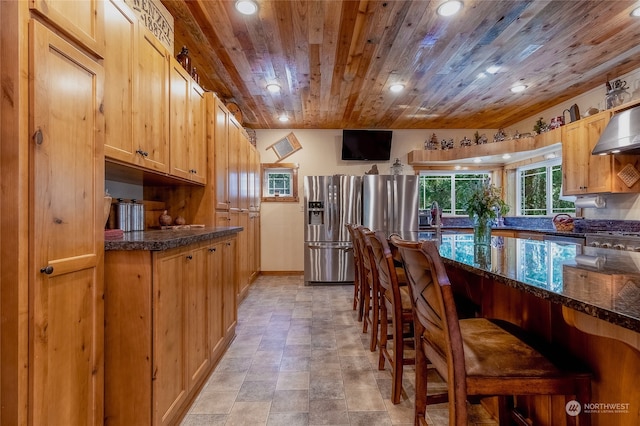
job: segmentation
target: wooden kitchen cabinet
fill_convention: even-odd
[[[251,282],[250,263],[249,254],[251,250],[250,246],[249,233],[250,233],[249,226],[250,219],[249,218],[250,213],[247,211],[242,211],[238,214],[239,220],[239,224],[244,230],[238,234],[238,253],[240,254],[238,260],[238,268],[239,272],[238,281],[239,285],[238,294],[238,300],[241,301],[246,297]]]
[[[163,251],[106,251],[105,256],[105,324],[105,372],[105,424],[110,425],[129,425],[133,424],[156,425],[174,424],[184,413],[224,352],[234,335],[237,316],[236,291],[236,237],[224,237]]]
[[[29,248],[29,316],[29,424],[40,425],[103,425],[104,366],[103,362],[104,304],[103,260],[104,246],[102,206],[104,189],[104,163],[103,156],[104,118],[100,107],[103,98],[104,72],[103,66],[39,22],[29,21],[29,92],[30,177],[29,181],[30,215]],[[68,95],[73,87],[73,96]]]
[[[206,125],[204,118],[204,91],[193,80],[189,74],[174,58],[170,58],[170,94],[169,98],[170,122],[170,170],[172,175],[188,180],[203,184],[206,182],[206,141],[204,129]]]
[[[104,48],[105,34],[103,14],[103,0],[71,1],[47,0],[30,0],[30,8],[39,14],[47,21],[79,43],[91,52],[99,57],[104,57]]]
[[[237,268],[237,260],[238,256],[237,243],[237,239],[229,239],[223,243],[222,249],[222,269],[225,275],[222,277],[223,285],[223,315],[222,324],[226,336],[233,335],[237,321]]]
[[[207,316],[207,322],[208,348],[211,359],[217,359],[222,355],[224,348],[223,344],[227,329],[223,327],[224,310],[224,294],[225,290],[224,279],[222,272],[224,268],[223,260],[224,256],[223,252],[226,246],[226,242],[213,242],[203,246],[206,251],[206,275],[211,282],[206,291],[206,296],[207,304],[206,308]]]
[[[188,257],[193,255],[191,249],[180,249],[167,252],[154,253],[153,259],[154,277],[152,299],[153,329],[152,352],[153,414],[153,425],[168,425],[177,415],[178,408],[186,402],[188,387],[186,359],[188,355],[187,346],[187,311],[186,300],[189,296],[188,291],[191,284],[185,279],[188,274],[187,267]]]
[[[240,207],[240,155],[241,133],[241,127],[233,117],[229,115],[229,132],[227,148],[228,150],[228,176],[227,181],[228,189],[229,209],[231,210],[235,209],[239,211]]]
[[[136,150],[140,147],[133,135],[134,124],[133,115],[135,99],[135,87],[137,63],[137,55],[139,39],[138,28],[138,18],[122,0],[108,0],[104,2],[105,14],[105,28],[110,35],[105,44],[105,54],[107,58],[104,62],[105,72],[105,97],[104,104],[106,125],[104,155],[108,158],[134,164],[138,163]]]
[[[134,164],[158,172],[169,173],[169,56],[164,47],[146,27],[138,25],[139,34],[138,55],[136,66],[135,110],[133,115],[134,125],[134,141],[139,145],[136,149]]]
[[[563,195],[579,195],[603,193],[625,193],[640,192],[640,182],[637,182],[629,188],[617,175],[627,164],[631,164],[635,167],[640,167],[640,156],[630,155],[590,155],[600,136],[610,119],[611,111],[605,111],[563,126],[563,141],[562,145],[563,191]]]
[[[208,97],[207,108],[211,116],[215,117],[213,133],[215,171],[216,193],[215,206],[216,210],[228,210],[230,205],[229,192],[229,126],[229,118],[230,114],[220,99],[212,95]]]

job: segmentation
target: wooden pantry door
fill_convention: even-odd
[[[103,287],[103,262],[104,246],[102,210],[104,183],[103,137],[104,119],[100,109],[104,77],[101,65],[33,19],[29,26],[30,96],[30,195],[29,382],[29,423],[33,425],[103,425],[103,348],[104,324]]]

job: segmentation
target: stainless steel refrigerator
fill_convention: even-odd
[[[408,237],[414,232],[418,232],[419,198],[419,177],[414,175],[364,175],[363,180],[362,205],[362,225],[374,231],[381,230],[388,234],[397,233],[404,237]]]
[[[304,256],[304,273],[305,285],[328,283],[338,283],[353,282],[354,276],[352,245],[351,238],[345,225],[351,223],[360,223],[361,213],[361,192],[362,188],[361,177],[357,176],[333,175],[335,176],[306,176],[304,180],[305,231]]]

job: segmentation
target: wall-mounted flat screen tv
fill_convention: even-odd
[[[342,143],[342,160],[373,161],[386,161],[390,160],[390,153],[392,137],[392,131],[388,130],[352,130],[344,129]]]

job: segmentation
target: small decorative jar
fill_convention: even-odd
[[[185,46],[184,45],[179,53],[176,57],[177,60],[186,71],[191,75],[192,71],[191,66],[191,59],[189,56],[189,52],[187,47]]]

